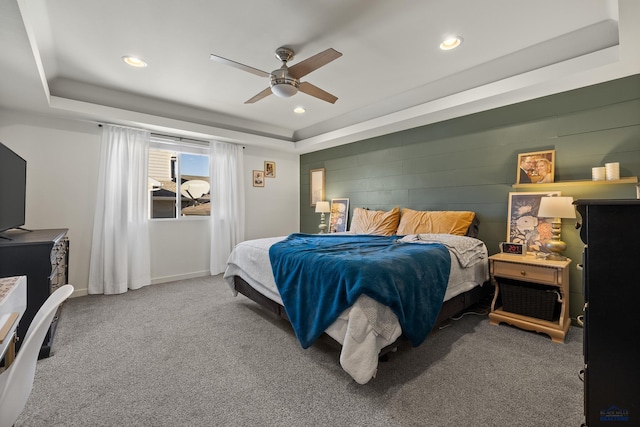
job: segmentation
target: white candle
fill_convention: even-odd
[[[605,165],[605,169],[606,179],[609,180],[619,180],[620,178],[619,167],[619,162],[616,162],[612,163],[606,163]]]
[[[594,181],[605,180],[606,178],[606,172],[605,167],[593,167],[592,170],[592,180]]]

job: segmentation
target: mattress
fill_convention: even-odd
[[[364,295],[363,295],[332,324],[325,332],[342,345],[340,360],[341,367],[362,385],[375,376],[380,349],[392,344],[402,333],[398,319],[389,308]],[[432,234],[400,236],[402,241],[417,244],[440,243],[446,246],[451,256],[451,270],[444,300],[445,301],[483,284],[489,278],[486,246],[479,240],[470,237]],[[238,244],[230,254],[224,276],[235,295],[237,295],[233,283],[233,276],[240,276],[257,291],[266,297],[282,305],[282,301],[275,282],[269,259],[269,248],[275,243],[286,238],[282,236],[278,237],[249,240]]]

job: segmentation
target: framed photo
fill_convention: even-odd
[[[258,170],[253,170],[253,186],[256,187],[264,187],[264,171]]]
[[[316,169],[310,170],[310,206],[315,207],[317,201],[324,201],[325,173],[325,169],[323,168]]]
[[[544,247],[544,242],[552,238],[552,218],[539,218],[538,213],[540,205],[540,201],[543,196],[561,195],[561,191],[553,191],[549,192],[509,192],[508,214],[507,242],[522,244],[527,252],[550,252]]]
[[[275,162],[271,161],[265,161],[264,164],[264,174],[265,178],[275,178],[276,176],[276,166]]]
[[[554,183],[555,157],[555,150],[542,151],[518,154],[517,173],[517,184],[536,183]]]
[[[331,199],[331,209],[329,225],[329,233],[339,232],[343,232],[347,231],[347,225],[349,209],[349,198],[341,198],[339,199]]]

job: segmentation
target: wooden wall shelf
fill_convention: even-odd
[[[589,180],[562,181],[551,183],[543,183],[541,184],[537,183],[515,184],[512,185],[513,188],[534,188],[547,187],[570,186],[604,185],[621,184],[638,184],[638,177],[625,177],[618,180],[601,180],[597,181]]]

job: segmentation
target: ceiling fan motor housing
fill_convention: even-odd
[[[291,97],[297,93],[299,86],[299,80],[290,76],[285,64],[281,68],[273,71],[270,76],[270,85],[272,93],[283,98]]]

